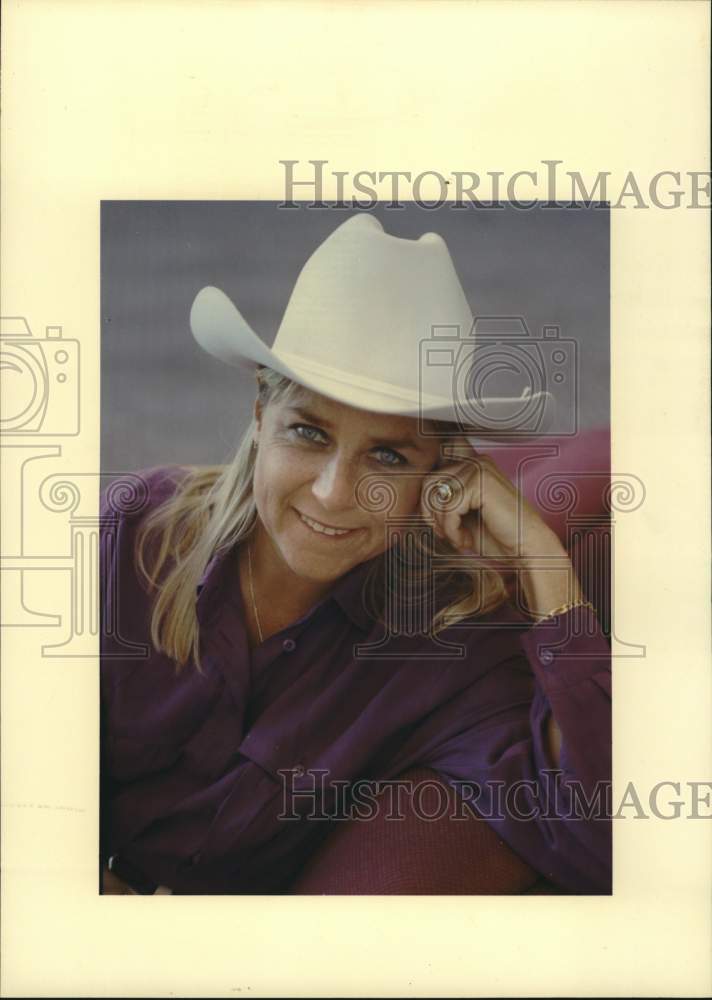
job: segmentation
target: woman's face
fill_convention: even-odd
[[[317,583],[336,580],[353,567],[381,553],[387,548],[386,520],[419,512],[423,476],[437,466],[440,454],[440,438],[420,435],[416,418],[375,414],[338,403],[315,393],[303,393],[296,399],[280,400],[255,409],[258,447],[254,476],[254,493],[259,519],[277,554],[297,576]],[[363,498],[376,480],[386,483],[395,500],[386,510],[374,511]]]

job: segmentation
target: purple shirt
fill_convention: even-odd
[[[102,497],[101,823],[103,860],[118,852],[136,871],[178,893],[283,893],[335,823],[353,781],[394,779],[415,764],[433,769],[531,866],[569,892],[611,892],[611,824],[595,795],[610,786],[611,766],[610,648],[591,609],[580,608],[535,626],[510,605],[439,633],[439,640],[459,644],[465,655],[436,657],[439,648],[428,635],[392,636],[377,659],[353,654],[384,637],[384,627],[369,616],[360,596],[369,562],[351,569],[309,613],[249,651],[235,549],[213,558],[197,590],[203,674],[190,662],[177,674],[174,661],[156,651],[150,640],[150,602],[133,564],[134,540],[142,518],[171,494],[185,471],[174,465],[143,471],[114,482]],[[558,770],[546,751],[547,718],[552,711],[563,736]]]

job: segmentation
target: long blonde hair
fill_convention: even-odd
[[[190,467],[173,495],[143,520],[138,533],[136,547],[136,565],[156,595],[151,616],[151,638],[155,647],[173,659],[179,670],[192,659],[200,672],[200,638],[196,607],[196,587],[213,555],[228,551],[249,536],[258,518],[252,488],[256,449],[254,445],[255,421],[253,416],[230,463],[205,467]],[[457,554],[455,549],[442,539],[408,531],[408,546],[395,546],[375,561],[364,586],[364,598],[371,614],[383,622],[390,587],[391,593],[408,594],[410,603],[423,601],[414,582],[430,585],[433,574],[423,569],[422,555],[428,559]],[[510,596],[504,577],[491,567],[477,566],[471,570],[456,568],[438,575],[439,606],[433,606],[429,624],[433,634],[469,616],[483,615],[497,607]],[[269,368],[261,367],[257,372],[258,398],[263,408],[269,403],[294,398],[304,392],[303,387]],[[454,425],[432,420],[434,430],[444,438],[455,437]],[[408,576],[408,586],[401,586],[403,574]],[[153,552],[147,560],[149,546]]]

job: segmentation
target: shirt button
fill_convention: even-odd
[[[293,652],[296,648],[296,644],[295,640],[291,638],[288,638],[283,641],[282,645],[285,652],[289,653]]]
[[[305,773],[305,768],[303,764],[299,763],[293,767],[294,776],[298,777],[302,777]]]
[[[552,663],[554,658],[553,653],[549,650],[544,650],[540,655],[540,660],[542,663],[547,665]]]

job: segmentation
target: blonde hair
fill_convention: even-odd
[[[229,464],[190,468],[172,496],[143,520],[136,541],[136,565],[156,595],[151,616],[151,638],[155,647],[175,661],[179,670],[192,659],[200,672],[199,627],[196,611],[196,588],[212,556],[227,552],[250,535],[258,518],[252,488],[255,459],[254,436],[256,428],[254,416]],[[407,594],[411,607],[423,607],[423,593],[417,585],[432,587],[429,559],[458,553],[450,544],[436,537],[407,531],[408,545],[396,545],[375,561],[365,583],[364,599],[370,613],[383,623],[386,606],[394,607],[386,588],[391,585],[390,594]],[[429,625],[434,634],[466,617],[482,615],[494,609],[510,596],[503,576],[491,567],[478,566],[471,570],[454,569],[438,575],[439,607],[433,607]],[[307,392],[303,387],[269,368],[260,367],[257,373],[258,398],[262,407],[280,400],[293,399]],[[434,431],[446,439],[459,435],[454,425],[431,420]],[[401,586],[404,573],[409,584]]]

